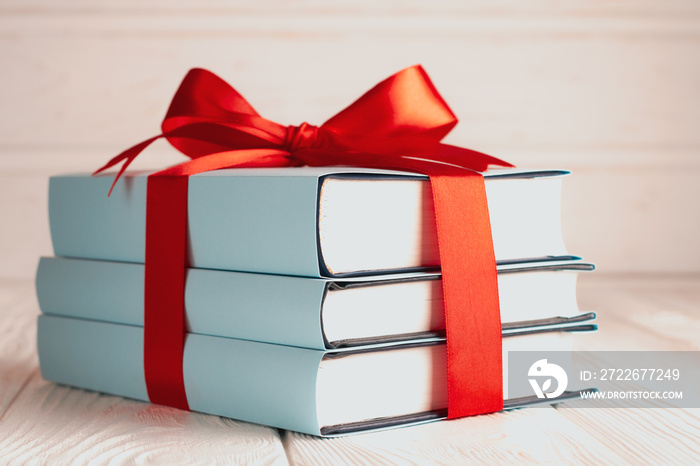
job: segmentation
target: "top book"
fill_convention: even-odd
[[[189,180],[188,209],[188,253],[191,267],[317,277],[334,277],[440,268],[432,195],[427,177],[405,172],[337,167],[301,167],[221,170],[194,175]],[[143,263],[144,259],[147,173],[127,173],[108,198],[112,175],[91,176],[87,174],[53,176],[49,188],[49,214],[54,253],[59,256]],[[561,232],[560,208],[562,179],[568,172],[559,170],[537,171],[498,169],[484,173],[496,260],[499,264],[561,258],[567,255]]]

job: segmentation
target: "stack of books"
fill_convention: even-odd
[[[329,436],[444,419],[447,407],[445,329],[434,214],[428,178],[403,172],[335,167],[297,168],[221,170],[190,176],[188,202],[188,269],[185,288],[186,332],[183,363],[185,388],[190,409],[321,436]],[[128,173],[107,198],[113,177],[82,174],[51,177],[49,194],[50,225],[55,256],[40,259],[36,284],[41,311],[38,327],[38,345],[42,377],[55,382],[148,401],[143,364],[144,258],[147,173]],[[579,311],[575,291],[577,275],[594,267],[567,253],[561,233],[561,183],[567,172],[499,169],[484,174],[497,264],[504,351],[567,349],[572,333],[595,330],[594,313]],[[507,408],[538,401],[534,395],[506,393]]]

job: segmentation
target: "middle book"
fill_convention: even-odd
[[[443,338],[445,328],[441,281],[439,273],[423,273],[347,278],[312,278],[191,268],[187,271],[185,291],[186,332],[257,341],[322,350],[420,339]],[[37,294],[42,311],[47,314],[139,326],[143,326],[144,304],[144,264],[77,259],[45,257],[41,259],[37,274]],[[558,261],[525,262],[498,266],[499,297],[503,335],[535,333],[554,327],[570,327],[573,331],[579,325],[594,318],[594,313],[580,312],[576,300],[576,280],[579,272],[593,270],[593,265],[575,259]]]

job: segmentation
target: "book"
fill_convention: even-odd
[[[424,422],[445,418],[447,405],[444,344],[437,341],[417,344],[341,350],[317,350],[203,335],[186,334],[183,364],[185,388],[190,409],[198,411],[320,436],[332,436]],[[40,315],[38,323],[38,348],[41,372],[44,378],[55,382],[140,400],[148,400],[143,367],[143,327],[45,315]],[[567,332],[551,331],[534,335],[508,337],[503,340],[504,362],[508,351],[571,349]],[[508,393],[507,370],[504,363],[505,407],[515,407],[536,402],[537,398],[531,394]]]
[[[422,273],[340,278],[311,278],[190,268],[187,272],[185,291],[185,315],[187,332],[252,340],[317,349],[348,347],[401,340],[444,336],[445,325],[440,274]],[[142,326],[144,311],[144,266],[140,264],[77,259],[43,257],[39,262],[36,279],[36,290],[41,310],[47,314]],[[508,264],[499,266],[498,284],[503,334],[555,325],[559,326],[592,320],[596,314],[579,310],[576,300],[576,282],[579,272],[593,269],[593,265],[577,260]]]
[[[363,274],[439,269],[439,260],[432,197],[428,178],[404,172],[336,167],[280,168],[219,170],[195,175],[189,178],[188,211],[189,262],[191,267],[316,277],[336,277]],[[144,263],[147,173],[132,173],[122,177],[111,196],[107,195],[114,176],[67,175],[51,177],[49,188],[49,219],[55,255],[60,256]],[[495,169],[484,173],[496,260],[502,264],[527,259],[560,259],[568,256],[562,237],[560,221],[560,194],[563,175],[569,173],[561,170],[538,171]]]

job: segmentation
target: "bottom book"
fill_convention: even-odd
[[[326,351],[187,333],[183,360],[184,382],[189,405],[192,410],[320,436],[333,436],[422,423],[446,417],[447,402],[445,344],[438,340],[416,341],[409,344]],[[40,315],[38,325],[38,348],[42,377],[51,381],[140,400],[148,400],[144,375],[142,327],[44,315]],[[503,337],[504,367],[509,351],[542,350],[568,350],[571,346],[570,331],[595,330],[595,325],[583,325],[558,331],[554,329],[526,335]],[[505,408],[513,408],[541,401],[533,395],[507,393],[507,367],[504,368]],[[564,395],[578,398],[578,391]]]

